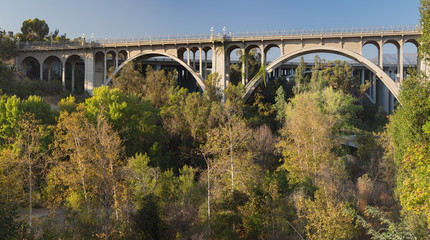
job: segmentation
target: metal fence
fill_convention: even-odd
[[[187,40],[191,41],[196,40],[226,39],[249,38],[276,37],[291,37],[299,35],[302,36],[324,35],[347,34],[367,34],[378,33],[413,32],[419,31],[419,25],[408,25],[404,26],[390,26],[368,27],[335,28],[288,30],[274,31],[244,32],[233,32],[192,34],[159,36],[148,36],[124,38],[94,38],[94,37],[79,39],[73,41],[59,42],[46,41],[40,42],[20,42],[18,45],[19,49],[25,50],[29,49],[50,48],[54,49],[59,48],[76,48],[89,47],[95,45],[104,45],[119,44],[141,42],[163,42],[167,43],[176,41]]]

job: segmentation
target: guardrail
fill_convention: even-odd
[[[216,33],[189,34],[183,35],[151,36],[124,38],[92,38],[75,39],[74,41],[58,42],[45,41],[41,42],[20,42],[17,47],[21,50],[34,49],[81,48],[101,45],[102,46],[120,44],[161,42],[162,43],[173,43],[177,41],[196,41],[194,40],[207,41],[224,39],[241,39],[245,38],[282,37],[306,36],[323,35],[321,36],[340,34],[367,34],[378,33],[415,32],[419,31],[419,25],[407,25],[405,26],[390,26],[368,27],[336,28],[310,29],[271,31],[249,32],[240,32],[234,33],[230,32]]]

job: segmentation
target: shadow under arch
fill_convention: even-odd
[[[125,65],[133,60],[143,56],[147,59],[151,58],[152,57],[163,56],[168,57],[179,63],[181,65],[192,74],[192,75],[196,80],[203,92],[206,90],[204,82],[200,76],[193,70],[191,66],[188,65],[176,56],[167,53],[163,53],[152,51],[146,51],[148,52],[143,52],[129,58],[116,68],[112,74],[112,76],[115,76]],[[108,85],[112,80],[112,79],[110,76],[103,85]]]
[[[341,55],[356,61],[362,64],[375,74],[380,79],[393,95],[397,100],[399,93],[400,89],[398,85],[379,67],[375,64],[366,58],[355,52],[348,50],[334,47],[324,46],[318,46],[316,47],[312,47],[296,50],[292,52],[286,54],[275,60],[265,67],[266,72],[270,72],[282,65],[285,62],[295,58],[306,54],[319,53],[319,52],[330,53]],[[261,82],[263,78],[258,77],[252,79],[246,86],[246,90],[243,96],[244,100],[246,101]]]

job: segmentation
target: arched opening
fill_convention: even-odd
[[[84,89],[85,77],[85,66],[84,61],[80,56],[76,55],[71,55],[66,61],[65,68],[66,66],[66,73],[65,86],[66,90],[68,90],[72,92],[80,94],[84,92],[85,88]]]
[[[100,51],[96,53],[94,57],[94,87],[97,87],[102,86],[106,78],[105,63],[105,56],[104,52]]]
[[[126,51],[124,50],[122,50],[118,52],[118,66],[122,64],[128,57],[128,55]]]
[[[125,61],[114,71],[113,76],[119,73],[123,66],[124,66],[128,63],[133,62],[136,69],[140,70],[143,74],[147,66],[150,66],[157,70],[165,69],[163,70],[169,71],[176,70],[176,81],[178,85],[187,89],[192,92],[194,91],[203,92],[205,88],[202,78],[187,64],[182,60],[177,57],[167,53],[151,52],[144,52],[132,58],[130,58]],[[112,78],[108,78],[105,84],[109,84]]]
[[[187,48],[182,48],[178,49],[178,55],[177,53],[178,58],[189,65],[190,65],[190,55],[191,55]]]
[[[247,83],[256,76],[259,71],[260,71],[262,64],[263,60],[265,63],[265,59],[263,59],[261,49],[256,45],[250,45],[252,46],[248,46],[245,50],[246,61],[245,63],[246,67],[245,74],[245,79],[246,83]]]
[[[117,66],[117,56],[115,52],[114,51],[110,51],[106,53],[106,71],[107,75],[115,70]]]
[[[418,70],[418,53],[417,49],[418,47],[418,43],[415,39],[406,40],[403,46],[403,79],[407,77],[408,73],[408,69],[410,68]]]
[[[58,57],[54,56],[49,56],[51,57],[46,58],[43,64],[43,79],[44,81],[48,81],[50,83],[55,83],[61,85],[62,73],[62,63],[60,59]]]
[[[362,69],[364,70],[361,70],[360,78],[362,83],[365,83],[367,80],[370,84],[370,86],[367,90],[365,94],[366,95],[368,100],[375,104],[376,102],[376,83],[377,79],[376,76],[371,70],[367,69]],[[363,45],[362,49],[362,53],[363,57],[367,59],[376,65],[379,65],[379,55],[380,57],[379,45],[377,42],[373,41],[368,41]]]
[[[383,60],[382,58],[383,66],[383,71],[395,82],[400,82],[400,66],[399,62],[400,58],[400,46],[398,42],[393,40],[390,40],[385,42],[382,49],[383,53]],[[376,82],[376,104],[382,107],[385,112],[389,113],[394,109],[396,102],[394,96],[390,92],[383,82],[378,79]]]
[[[281,57],[281,53],[280,48],[278,45],[274,44],[268,44],[270,45],[266,46],[264,50],[266,58],[266,65],[269,64],[276,59],[280,57]],[[275,79],[286,76],[286,73],[281,65],[279,68],[273,70],[272,72],[268,73],[268,78],[271,79]]]
[[[199,48],[197,47],[193,47],[190,49],[191,53],[191,65],[194,70],[194,71],[199,72],[200,70],[200,65],[201,53]]]
[[[41,79],[44,77],[42,76],[41,75],[40,64],[38,60],[36,58],[32,57],[25,57],[27,58],[23,59],[21,66],[22,66],[25,73],[30,79]]]
[[[207,79],[208,76],[211,72],[212,74],[212,48],[210,47],[203,47],[204,57],[203,61],[204,61],[203,65],[203,69],[202,74],[203,79]]]
[[[243,59],[242,55],[243,55],[242,50],[239,46],[233,45],[228,48],[225,54],[226,54],[226,82],[229,83],[236,85],[244,81],[243,73]]]

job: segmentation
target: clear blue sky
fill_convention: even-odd
[[[419,21],[419,0],[272,0],[217,0],[213,1],[201,0],[77,0],[70,1],[60,0],[0,0],[1,7],[0,18],[0,28],[18,33],[23,21],[30,18],[44,19],[48,24],[51,31],[58,28],[61,34],[66,33],[69,38],[79,37],[83,34],[90,36],[93,32],[97,38],[113,38],[201,33],[208,33],[212,25],[216,32],[221,32],[222,27],[226,26],[227,30],[232,32],[324,28],[378,26],[401,25],[416,25]]]

